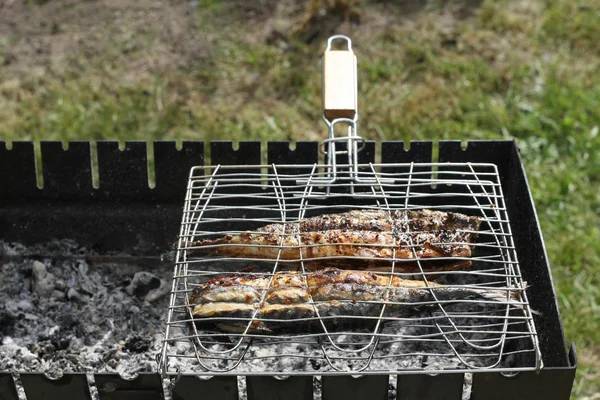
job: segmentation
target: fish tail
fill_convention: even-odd
[[[204,239],[192,241],[185,241],[181,244],[183,248],[187,248],[187,255],[195,255],[199,253],[215,251],[212,249],[202,249],[203,247],[223,245],[229,244],[235,242],[235,237],[232,235],[226,235],[222,237],[214,239]],[[172,250],[161,254],[161,262],[172,262],[176,261],[177,251],[179,247],[179,242],[175,242],[172,246]]]
[[[521,294],[521,290],[514,286],[509,289],[494,289],[488,288],[484,289],[462,288],[455,288],[439,286],[440,287],[434,287],[436,298],[447,301],[474,300],[478,300],[502,304],[512,304],[518,308],[523,308]]]
[[[190,242],[189,243],[187,247],[202,247],[220,245],[233,243],[234,241],[234,236],[232,235],[225,235],[225,236],[214,239],[203,239]]]
[[[522,301],[521,295],[521,291],[514,286],[509,289],[496,290],[488,289],[478,289],[477,292],[483,300],[485,300],[502,303],[511,303],[515,302],[517,303]]]

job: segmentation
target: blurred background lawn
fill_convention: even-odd
[[[321,83],[320,60],[327,37],[335,33],[351,35],[359,62],[360,134],[371,140],[516,139],[522,151],[550,257],[567,339],[577,343],[580,364],[572,398],[600,400],[600,189],[600,0],[542,0],[504,1],[460,0],[399,1],[371,0],[245,1],[31,0],[0,0],[0,140],[73,140],[77,139],[270,140],[323,140],[325,132],[321,117]]]

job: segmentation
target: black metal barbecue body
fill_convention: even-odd
[[[33,142],[13,142],[10,150],[0,141],[0,240],[30,244],[40,243],[55,239],[69,238],[101,254],[156,259],[171,246],[178,233],[187,179],[191,167],[204,164],[206,150],[203,142],[190,141],[177,148],[175,142],[154,142],[155,188],[148,186],[148,151],[145,142],[126,142],[123,150],[116,142],[97,142],[96,153],[100,187],[94,188],[92,182],[91,146],[89,142],[71,142],[65,151],[61,142],[42,142],[40,147],[43,188],[37,186],[34,146]],[[440,141],[438,151],[438,162],[484,162],[497,164],[523,278],[531,284],[528,292],[531,308],[537,311],[534,320],[538,333],[544,368],[539,372],[521,372],[509,377],[494,371],[473,373],[471,399],[527,398],[532,399],[569,399],[577,365],[574,344],[567,349],[545,248],[527,180],[516,143],[512,141],[471,141],[464,149],[459,141]],[[464,373],[438,374],[414,373],[397,376],[398,399],[461,399]],[[373,398],[388,398],[388,375],[358,376],[322,376],[322,396],[323,400]],[[21,378],[28,399],[57,398],[91,399],[85,374],[65,374],[55,381],[42,374],[24,373]],[[125,380],[114,374],[94,374],[100,398],[163,398],[162,380],[158,373],[140,374],[135,380]],[[247,376],[247,399],[291,398],[312,399],[313,378],[309,376],[291,376],[283,380],[267,376]],[[205,380],[185,375],[175,385],[172,396],[177,399],[193,399],[201,392],[204,399],[238,399],[237,378],[230,375]],[[240,142],[237,151],[229,141],[210,142],[211,165],[260,165],[262,158],[260,142]],[[319,162],[318,142],[297,142],[295,150],[291,150],[288,142],[268,142],[267,164],[311,164]],[[412,142],[406,151],[403,142],[382,142],[381,147],[381,163],[431,163],[434,143],[430,142]],[[0,399],[18,399],[16,389],[9,370],[0,373]],[[359,155],[359,163],[374,162],[376,142],[368,142]]]

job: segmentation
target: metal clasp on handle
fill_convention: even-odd
[[[352,53],[352,46],[351,39],[344,35],[334,35],[329,38],[327,43],[327,47],[325,51],[330,51],[333,40],[340,39],[344,40],[347,42],[348,46],[348,51]]]
[[[328,127],[328,138],[321,143],[321,152],[327,147],[327,159],[331,169],[329,175],[332,184],[337,174],[336,155],[341,154],[348,154],[348,165],[357,165],[356,153],[358,149],[357,144],[359,140],[361,144],[360,150],[364,147],[364,140],[358,136],[357,131],[358,110],[357,99],[357,59],[353,52],[351,39],[343,35],[336,35],[329,38],[323,58],[323,86],[322,90],[323,102],[323,119]],[[348,124],[348,137],[336,137],[335,128],[337,124]],[[346,40],[347,50],[331,50],[333,40]],[[340,142],[346,142],[346,150],[338,151],[335,145]],[[357,169],[352,167],[351,174]]]

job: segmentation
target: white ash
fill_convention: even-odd
[[[91,252],[71,241],[58,241],[33,247],[0,242],[0,253],[6,255],[0,269],[0,371],[43,372],[56,376],[64,372],[115,372],[127,377],[142,372],[157,372],[155,357],[160,352],[166,323],[172,267],[165,264],[142,268],[132,265],[100,264],[88,265],[84,259]],[[234,373],[253,372],[289,372],[303,371],[319,374],[334,370],[323,357],[322,348],[313,342],[280,340],[275,345],[264,339],[255,339]],[[444,341],[433,342],[408,340],[386,342],[386,337],[380,339],[375,358],[369,363],[368,371],[382,371],[418,368],[426,370],[457,368],[469,370],[454,357],[431,355],[449,353],[449,348]],[[195,372],[201,374],[206,371],[194,356],[194,343],[183,340],[168,344],[169,371]],[[369,352],[347,353],[328,349],[329,356],[351,358],[331,361],[337,369],[349,371],[359,367]],[[421,328],[398,323],[387,323],[383,331],[408,336],[418,334]],[[216,370],[232,367],[232,361],[202,361]],[[338,346],[356,339],[349,335],[332,335]],[[486,366],[490,360],[476,357],[471,360],[474,366]],[[395,377],[391,376],[389,390],[390,398],[395,398]],[[180,328],[172,337],[190,335],[190,330]],[[320,380],[315,378],[315,399],[320,396]],[[241,399],[245,397],[245,379],[239,381]],[[227,344],[213,344],[212,349],[227,350]],[[470,393],[470,383],[466,379],[464,393]],[[484,336],[470,335],[471,340]]]
[[[247,394],[246,396],[247,390],[247,385],[246,378],[243,376],[238,376],[237,379],[238,393],[242,395],[238,396],[242,398],[241,400],[246,400],[247,398]]]
[[[62,240],[31,247],[0,241],[0,253],[3,257],[0,269],[0,371],[43,372],[51,376],[58,376],[65,372],[115,372],[125,376],[133,376],[139,372],[156,371],[155,357],[161,348],[168,302],[167,288],[171,279],[170,269],[160,265],[143,271],[135,265],[100,264],[88,265],[84,259],[91,252],[71,241]],[[137,272],[151,277],[152,285],[145,287],[131,287]]]
[[[470,400],[471,396],[472,385],[473,375],[472,373],[465,373],[464,377],[463,388],[462,396],[462,400]]]
[[[286,372],[303,371],[317,373],[340,371],[357,374],[363,371],[396,371],[420,369],[424,371],[435,372],[446,369],[458,369],[481,368],[493,365],[497,360],[497,355],[491,355],[494,351],[478,351],[459,341],[453,342],[454,348],[459,354],[466,355],[463,359],[468,365],[454,355],[452,347],[439,337],[432,341],[407,338],[434,333],[432,328],[425,330],[398,323],[388,323],[381,332],[404,336],[404,338],[381,336],[378,343],[375,341],[363,351],[354,351],[368,345],[372,337],[372,332],[368,330],[355,330],[363,335],[339,334],[330,334],[331,339],[341,350],[333,347],[327,336],[322,335],[320,345],[314,340],[299,341],[290,336],[285,340],[274,340],[255,338],[248,348],[245,340],[236,351],[230,349],[238,342],[234,339],[228,344],[212,344],[207,341],[200,342],[196,340],[195,350],[206,358],[199,361],[205,369],[224,372],[234,367],[239,358],[243,358],[234,371],[271,372]],[[478,334],[469,336],[469,340],[491,338],[500,339],[495,335]],[[169,361],[181,368],[180,362],[190,358],[174,357]],[[202,350],[202,342],[212,353]],[[328,355],[329,361],[324,357],[323,352]],[[360,345],[351,345],[347,343],[360,343]],[[458,338],[449,336],[452,340]]]

